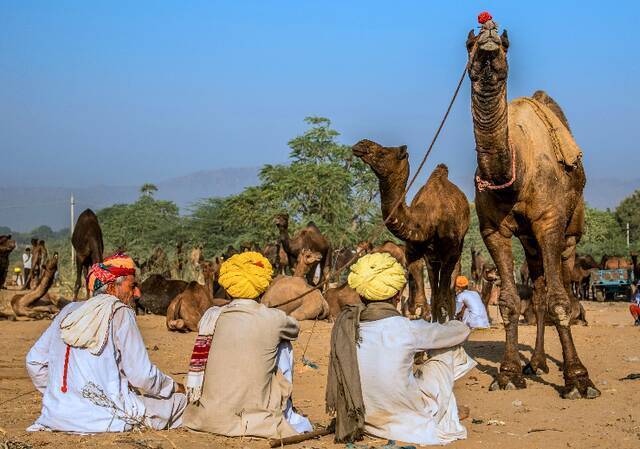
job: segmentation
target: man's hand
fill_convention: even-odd
[[[182,383],[176,382],[175,383],[175,392],[178,393],[186,394],[186,390],[184,385]]]

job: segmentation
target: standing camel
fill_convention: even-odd
[[[387,223],[387,227],[392,234],[406,243],[406,253],[409,272],[416,282],[410,283],[410,297],[416,298],[409,311],[414,314],[416,304],[423,307],[422,316],[428,316],[428,308],[425,303],[425,297],[416,295],[416,287],[424,285],[421,269],[415,269],[425,260],[432,292],[431,307],[434,320],[441,322],[454,316],[455,304],[452,286],[452,276],[462,253],[463,242],[470,223],[469,203],[463,192],[448,179],[448,167],[443,164],[438,165],[411,202],[411,206],[407,206],[404,195],[410,170],[406,146],[394,147],[384,147],[369,140],[362,140],[353,147],[353,153],[371,167],[379,181],[382,215]],[[391,217],[394,207],[399,201],[399,205]]]
[[[475,286],[479,292],[482,288],[482,284],[485,262],[485,260],[480,251],[472,247],[471,250],[471,276]]]
[[[579,149],[566,125],[546,104],[550,103],[548,95],[534,94],[533,98],[523,97],[507,103],[507,53],[509,42],[506,31],[498,35],[497,26],[487,13],[480,16],[482,27],[477,37],[471,29],[466,43],[468,54],[468,71],[471,82],[472,113],[478,166],[476,173],[476,208],[482,237],[497,268],[501,282],[499,305],[506,332],[505,355],[491,390],[525,388],[526,384],[523,374],[535,374],[540,371],[548,372],[544,344],[544,322],[545,310],[556,327],[563,350],[564,399],[594,398],[600,395],[579,358],[572,337],[570,324],[573,296],[570,289],[570,276],[576,248],[584,228],[584,208],[583,191],[586,180]],[[518,350],[518,318],[520,314],[520,300],[516,288],[511,240],[513,235],[519,239],[524,249],[534,289],[532,300],[537,318],[536,344],[531,360],[523,369]]]
[[[11,235],[0,235],[0,289],[4,289],[5,285],[4,287],[9,267],[9,256],[12,251],[16,248],[16,241],[11,238]]]
[[[316,268],[319,264],[321,270],[320,283],[324,281],[328,276],[330,271],[332,250],[328,241],[314,223],[310,222],[294,236],[290,238],[288,229],[289,221],[289,217],[287,213],[275,215],[274,222],[279,231],[279,241],[288,258],[289,266],[292,272],[295,268],[300,253],[302,249],[306,248],[319,253],[322,257],[320,261],[311,266],[307,278],[309,284],[314,285],[313,281]]]
[[[76,254],[76,280],[73,293],[73,301],[77,300],[79,291],[82,285],[82,276],[86,277],[90,266],[103,260],[104,247],[102,233],[97,217],[91,209],[86,209],[79,216],[73,232],[71,241]],[[87,287],[87,296],[88,294],[88,285]]]

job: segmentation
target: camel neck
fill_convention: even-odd
[[[420,223],[413,217],[405,199],[405,191],[409,174],[409,167],[407,163],[406,170],[397,176],[392,176],[384,178],[380,176],[379,181],[381,200],[381,207],[383,219],[388,220],[386,225],[389,231],[396,237],[404,241],[422,241],[426,239],[425,233],[426,223]],[[393,211],[395,206],[398,201],[400,202],[399,206]]]
[[[308,273],[310,266],[308,265],[304,262],[300,261],[301,262],[298,262],[294,270],[293,275],[295,277],[305,277]]]
[[[511,170],[511,152],[509,146],[507,87],[506,79],[495,83],[485,83],[481,81],[472,82],[472,110],[479,174],[482,179],[490,182],[495,185],[500,185],[508,182],[512,175]]]
[[[290,244],[290,240],[288,231],[288,227],[279,227],[279,231],[280,241],[284,250],[288,255],[291,251]]]

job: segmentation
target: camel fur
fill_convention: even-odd
[[[464,238],[469,227],[470,219],[469,203],[463,192],[448,179],[448,167],[443,164],[438,165],[413,199],[410,206],[406,205],[405,191],[409,175],[409,164],[407,146],[384,147],[370,140],[362,140],[352,147],[353,154],[369,165],[378,178],[379,182],[382,214],[388,229],[395,237],[405,242],[408,267],[410,274],[410,313],[414,315],[417,305],[423,308],[422,314],[425,318],[432,314],[433,319],[443,322],[454,316],[455,302],[452,277],[461,256]],[[423,258],[427,268],[432,294],[430,312],[423,289],[424,285],[422,271],[419,267]]]
[[[102,232],[96,214],[90,209],[86,209],[79,216],[72,234],[72,244],[76,254],[76,280],[73,292],[73,299],[77,301],[79,291],[82,285],[82,279],[87,277],[90,266],[103,260],[103,256],[104,248]],[[87,296],[89,294],[87,286]]]
[[[505,353],[491,390],[525,388],[526,384],[523,374],[534,374],[540,371],[548,372],[544,343],[544,318],[547,313],[558,333],[564,356],[564,386],[561,395],[567,399],[594,398],[600,395],[579,358],[571,334],[572,303],[577,301],[570,289],[570,276],[576,248],[584,229],[584,205],[583,192],[586,180],[581,158],[582,154],[565,123],[567,118],[559,116],[544,102],[526,96],[507,102],[508,51],[509,41],[506,31],[499,36],[496,23],[491,20],[483,24],[477,36],[472,29],[467,37],[468,71],[471,82],[471,99],[477,162],[475,202],[482,238],[498,270],[501,282],[499,305],[506,333]],[[531,360],[523,369],[518,348],[518,324],[521,308],[515,279],[512,246],[512,236],[517,237],[523,246],[533,286],[532,300],[537,319],[536,345]]]
[[[329,311],[329,307],[321,292],[316,289],[293,301],[290,300],[308,291],[311,287],[306,279],[308,272],[322,260],[322,254],[306,248],[299,252],[298,259],[293,276],[280,275],[275,278],[261,299],[261,303],[268,307],[278,308],[299,321],[314,319],[324,319]]]

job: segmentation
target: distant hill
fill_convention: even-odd
[[[48,187],[0,187],[0,226],[6,226],[15,231],[26,232],[44,223],[55,230],[69,226],[70,219],[69,202],[72,193],[76,203],[76,216],[87,207],[96,210],[118,203],[131,203],[139,197],[139,186],[107,186],[101,185],[72,188]],[[160,189],[154,196],[159,199],[174,201],[180,208],[182,213],[188,213],[188,208],[195,202],[203,198],[214,197],[223,197],[241,192],[244,188],[258,183],[258,168],[229,168],[223,169],[203,170],[184,176],[158,181],[140,180],[140,186],[145,182],[152,182]]]
[[[44,224],[55,230],[70,226],[69,199],[73,192],[76,202],[76,216],[87,207],[97,210],[118,203],[127,203],[135,201],[139,195],[139,186],[88,186],[75,188],[43,187],[0,187],[0,226],[7,226],[15,231],[25,232]],[[258,168],[230,168],[198,171],[184,176],[154,182],[159,190],[154,197],[176,202],[183,213],[187,215],[189,206],[203,198],[225,196],[238,193],[246,187],[258,184]],[[603,209],[609,208],[614,209],[620,201],[640,187],[640,179],[624,180],[609,178],[589,178],[585,192],[586,201],[592,207]],[[469,173],[458,176],[453,172],[450,177],[465,193],[471,202],[474,196],[473,176]],[[428,175],[424,174],[417,183],[424,182]],[[149,180],[141,180],[140,185]]]

